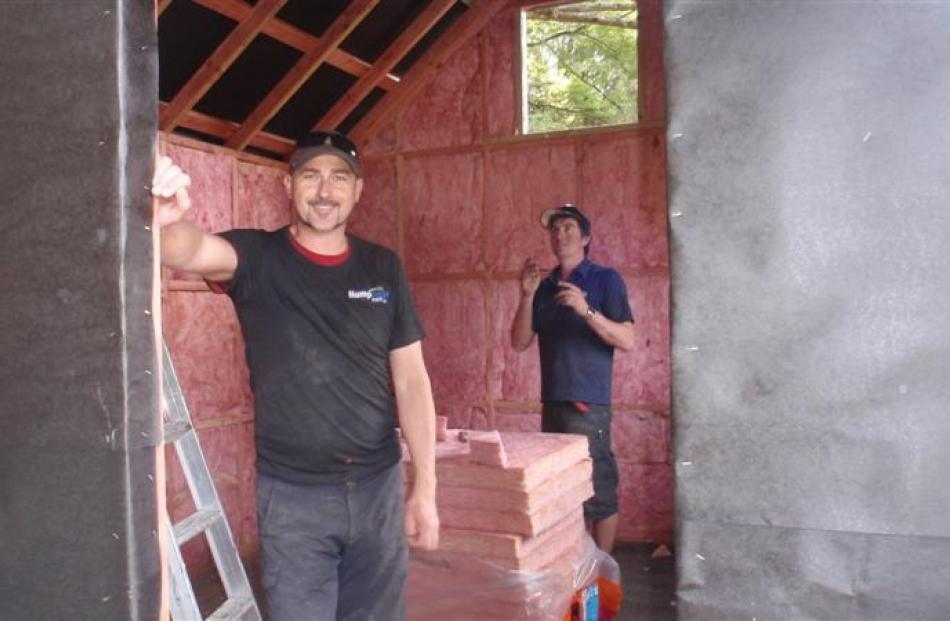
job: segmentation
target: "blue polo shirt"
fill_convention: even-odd
[[[578,401],[586,403],[607,405],[611,402],[613,347],[602,341],[588,324],[587,320],[568,307],[557,304],[553,299],[558,290],[559,268],[555,268],[540,284],[533,299],[532,329],[538,334],[541,366],[542,401]],[[621,276],[614,270],[594,263],[585,258],[571,273],[569,281],[584,291],[590,307],[615,322],[634,321],[627,297],[626,286]]]

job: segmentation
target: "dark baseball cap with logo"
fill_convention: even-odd
[[[562,206],[544,211],[541,216],[541,223],[544,228],[548,229],[554,220],[565,217],[574,219],[578,224],[584,236],[591,236],[591,225],[590,221],[576,206],[571,203],[567,203]]]
[[[292,170],[296,170],[315,157],[326,154],[336,155],[346,161],[357,176],[361,176],[361,166],[356,145],[344,135],[338,132],[313,132],[298,140],[295,150],[289,159]]]

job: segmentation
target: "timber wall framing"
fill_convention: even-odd
[[[507,333],[517,300],[517,275],[525,256],[532,255],[545,266],[553,263],[546,236],[538,221],[541,210],[567,201],[579,202],[595,221],[592,258],[618,268],[627,281],[638,323],[636,351],[616,356],[614,446],[621,468],[621,539],[670,541],[672,534],[672,466],[670,456],[669,288],[661,21],[658,1],[641,2],[641,123],[634,126],[536,136],[518,136],[518,9],[504,9],[475,37],[438,68],[437,77],[363,150],[366,190],[351,219],[351,232],[398,250],[404,259],[427,334],[424,345],[438,412],[449,417],[451,426],[533,431],[540,428],[539,373],[536,347],[519,355],[510,350]],[[243,554],[257,548],[253,461],[253,414],[240,334],[229,300],[177,274],[165,274],[165,332],[182,373],[182,381]],[[289,221],[289,206],[280,179],[287,168],[281,164],[167,134],[164,148],[193,175],[194,219],[211,232],[241,225],[275,228]],[[171,469],[168,501],[173,511],[184,510],[187,497],[180,474]]]
[[[616,267],[626,278],[639,328],[635,351],[616,356],[614,446],[621,468],[621,540],[668,540],[672,532],[672,468],[670,455],[669,338],[669,277],[665,159],[665,119],[660,2],[640,2],[640,122],[636,125],[540,135],[519,135],[519,8],[503,9],[480,34],[439,68],[438,75],[367,148],[367,191],[353,218],[353,231],[396,248],[403,255],[428,334],[424,347],[440,414],[449,415],[450,425],[532,431],[540,428],[539,373],[536,345],[519,355],[510,348],[507,333],[517,302],[517,278],[524,258],[531,255],[543,266],[554,265],[547,238],[538,221],[541,210],[566,202],[576,202],[592,217],[594,228],[591,259]]]

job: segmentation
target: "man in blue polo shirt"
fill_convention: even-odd
[[[594,496],[584,504],[585,518],[598,546],[609,553],[613,548],[618,519],[617,485],[618,471],[610,440],[612,368],[614,348],[629,351],[634,345],[633,317],[622,277],[613,269],[596,264],[587,259],[591,234],[591,222],[577,207],[567,204],[542,213],[541,224],[549,231],[551,248],[559,263],[544,279],[537,264],[530,258],[525,261],[521,277],[521,299],[511,327],[512,346],[519,351],[527,349],[537,333],[541,360],[542,432],[583,434],[588,437],[593,465]]]

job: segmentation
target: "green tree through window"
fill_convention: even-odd
[[[524,132],[535,133],[596,126],[632,123],[637,122],[637,10],[635,2],[593,0],[548,5],[524,11],[525,38],[524,51],[526,114]]]

